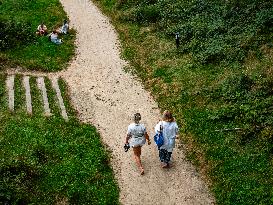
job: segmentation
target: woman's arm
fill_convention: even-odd
[[[148,141],[148,145],[152,144],[151,143],[149,136],[147,132],[145,132],[144,135],[147,141]]]
[[[160,120],[156,125],[155,128],[155,133],[161,132],[160,131],[160,125],[162,124]]]
[[[131,137],[130,133],[129,135],[128,133],[125,140],[125,144],[128,144],[129,142],[129,140]]]

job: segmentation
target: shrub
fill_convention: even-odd
[[[250,138],[256,138],[262,136],[262,140],[266,142],[273,139],[271,134],[268,135],[269,131],[273,129],[273,105],[272,107],[273,93],[272,88],[273,84],[273,80],[264,75],[259,79],[252,78],[244,74],[239,74],[228,78],[225,80],[214,90],[212,92],[213,99],[219,98],[223,101],[223,105],[219,108],[215,110],[211,116],[211,119],[224,122],[232,121],[246,129],[241,134],[241,140],[245,142]]]
[[[150,22],[154,23],[155,22],[159,19],[160,15],[160,12],[158,7],[154,5],[146,5],[148,6],[139,7],[136,11],[136,21],[139,22],[144,23]]]
[[[0,50],[5,50],[13,48],[17,46],[25,44],[29,44],[31,42],[35,41],[35,36],[31,29],[31,25],[28,23],[24,23],[9,21],[3,20],[5,19],[0,19]]]
[[[180,32],[182,45],[180,49],[184,52],[191,53],[196,61],[203,63],[218,63],[224,61],[230,63],[236,61],[242,61],[247,55],[248,51],[252,50],[256,51],[259,50],[260,46],[266,43],[271,42],[271,38],[266,35],[272,31],[273,25],[273,2],[268,0],[258,1],[259,0],[241,1],[223,1],[195,0],[189,1],[179,0],[175,1],[169,0],[149,0],[143,1],[119,0],[117,4],[118,8],[122,8],[122,11],[130,15],[121,17],[125,20],[132,21],[146,25],[150,23],[156,24],[156,28],[168,38],[173,38],[174,32]]]

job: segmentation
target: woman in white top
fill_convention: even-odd
[[[175,146],[175,139],[178,133],[178,126],[170,111],[166,110],[163,114],[162,121],[159,122],[155,127],[155,132],[160,132],[160,130],[162,130],[164,139],[164,143],[159,149],[159,157],[162,164],[162,167],[165,168],[169,167],[169,165],[173,149]]]
[[[59,45],[60,44],[62,43],[62,40],[58,38],[58,33],[55,29],[50,35],[50,39],[51,41],[52,42]]]
[[[140,170],[141,175],[145,174],[144,173],[144,169],[142,165],[140,157],[141,155],[141,147],[146,143],[146,139],[148,141],[148,145],[152,144],[151,143],[145,127],[144,125],[139,123],[140,119],[141,121],[141,117],[140,113],[136,113],[135,115],[134,113],[134,123],[131,123],[128,127],[127,135],[126,137],[125,144],[129,144],[133,149],[134,156],[136,163]]]
[[[69,25],[67,20],[64,20],[63,24],[60,30],[60,33],[65,34],[67,34],[69,29]]]

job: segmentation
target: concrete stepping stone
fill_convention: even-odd
[[[7,77],[6,84],[8,92],[8,96],[9,110],[13,112],[14,110],[14,81],[15,77],[14,75],[10,75],[8,76]]]
[[[55,90],[57,95],[58,100],[61,111],[61,114],[63,118],[67,121],[68,121],[68,118],[65,106],[64,105],[63,98],[62,98],[58,83],[58,78],[54,77],[51,79],[52,85],[52,86]]]
[[[28,114],[32,114],[32,102],[30,90],[29,77],[30,76],[24,76],[23,79],[23,84],[25,89],[26,101],[26,107]]]
[[[45,116],[49,116],[51,115],[51,111],[50,111],[48,99],[47,95],[47,91],[45,86],[44,77],[39,77],[35,80],[37,81],[37,85],[41,92],[42,93],[43,103],[44,110]]]

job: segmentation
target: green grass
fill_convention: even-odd
[[[272,49],[267,42],[272,40],[272,29],[265,24],[260,35],[249,39],[246,32],[248,28],[262,26],[252,22],[263,21],[261,15],[258,19],[252,18],[243,19],[245,13],[244,9],[233,10],[235,1],[231,1],[225,12],[236,12],[241,13],[237,20],[232,17],[227,19],[229,26],[225,34],[229,40],[230,45],[237,44],[236,40],[227,36],[232,32],[232,27],[240,27],[241,34],[234,37],[254,46],[240,47],[238,55],[242,53],[246,56],[243,61],[238,60],[236,52],[237,47],[219,50],[226,57],[231,53],[233,57],[220,59],[216,56],[209,58],[211,54],[219,52],[213,46],[225,46],[209,39],[218,36],[206,36],[208,31],[215,28],[202,29],[205,24],[212,26],[218,18],[208,19],[202,19],[204,11],[209,15],[214,13],[206,8],[217,7],[218,2],[212,2],[203,7],[209,1],[177,1],[160,8],[162,15],[158,21],[156,13],[157,6],[169,1],[117,1],[111,4],[97,0],[97,5],[110,17],[118,32],[122,45],[122,57],[130,62],[132,72],[138,75],[147,89],[151,90],[162,111],[168,109],[173,112],[181,129],[181,140],[185,145],[187,158],[196,165],[199,171],[207,181],[211,191],[214,195],[218,204],[232,205],[273,204],[273,190],[271,185],[273,181],[273,141],[272,98],[273,58]],[[192,37],[187,40],[182,36],[181,49],[176,49],[174,39],[169,33],[173,28],[181,29],[184,25],[188,26],[182,33],[190,29]],[[273,4],[266,0],[264,4],[254,0],[250,5],[257,3],[257,8],[264,7],[256,12],[264,12],[265,18]],[[223,129],[237,128],[243,128],[239,131],[215,131]],[[186,4],[185,11],[192,9],[191,13],[185,13],[179,2]],[[184,16],[189,16],[176,23],[178,14]],[[213,43],[207,47],[199,48],[201,45]],[[237,4],[249,5],[245,1]],[[248,21],[248,24],[241,24],[242,21]],[[258,38],[262,38],[259,42],[255,42]],[[203,35],[198,39],[198,33]],[[210,54],[206,49],[212,49]],[[194,49],[188,49],[195,45]],[[199,59],[198,54],[203,55]],[[254,7],[249,6],[251,11]],[[204,22],[199,22],[200,18]],[[222,19],[221,15],[218,19]]]
[[[2,74],[0,74],[0,101],[1,107],[0,105],[0,110],[6,110],[8,106],[7,99],[6,95],[4,94],[6,93],[5,86],[6,86],[5,84],[6,76]]]
[[[25,96],[24,92],[25,93],[23,85],[23,81],[22,76],[18,75],[16,75],[14,81],[14,110],[16,110],[18,112],[25,112],[26,110]]]
[[[63,40],[64,43],[60,45],[56,45],[49,41],[47,36],[32,38],[31,42],[24,42],[24,41],[16,46],[0,52],[0,56],[1,60],[6,62],[5,64],[9,66],[19,65],[20,66],[32,70],[37,70],[50,72],[51,71],[56,71],[64,69],[71,58],[74,54],[74,49],[75,31],[71,30],[70,34],[60,36]],[[17,0],[7,0],[1,2],[0,11],[0,20],[4,21],[10,21],[24,25],[29,25],[26,32],[30,35],[35,36],[36,29],[41,22],[44,22],[50,32],[55,29],[61,26],[63,21],[67,17],[59,1],[57,0],[39,0],[35,1]],[[20,35],[20,26],[18,26],[18,31],[13,31],[13,35]],[[8,36],[8,38],[13,38],[13,36]]]
[[[17,204],[56,204],[60,203],[79,204],[118,204],[118,198],[119,194],[117,185],[113,177],[112,169],[109,165],[109,153],[101,143],[99,135],[93,126],[80,123],[76,118],[73,110],[69,104],[64,81],[60,82],[62,92],[68,111],[69,119],[68,123],[57,114],[54,108],[52,117],[44,117],[41,102],[41,95],[36,85],[36,80],[33,76],[30,79],[31,92],[34,106],[32,116],[27,115],[24,104],[24,93],[21,88],[21,76],[16,76],[16,108],[14,113],[9,112],[6,105],[5,80],[6,76],[0,73],[0,99],[1,103],[0,116],[0,154],[1,158],[0,165],[1,184],[0,191],[0,203]],[[51,96],[53,96],[52,87],[49,91]],[[51,87],[48,82],[47,88]]]
[[[36,115],[43,116],[44,111],[43,108],[42,95],[38,87],[37,82],[37,78],[32,76],[29,81],[30,81],[30,87],[32,102],[32,109],[33,115]]]
[[[61,112],[59,108],[58,101],[55,90],[53,88],[51,82],[47,77],[44,81],[45,81],[45,86],[48,92],[47,94],[49,105],[49,107],[52,113],[56,113],[54,114],[59,117],[61,116]]]

